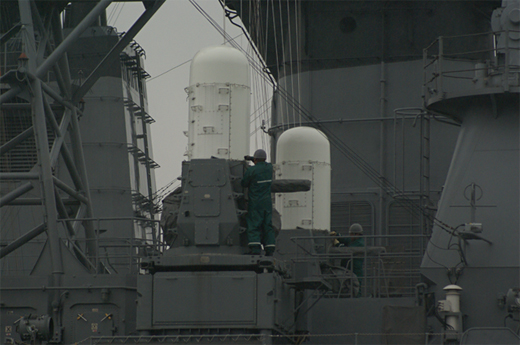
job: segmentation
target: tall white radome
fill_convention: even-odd
[[[330,144],[325,134],[315,128],[305,127],[297,127],[288,130],[281,134],[277,143],[277,179],[307,179],[312,181],[311,190],[307,192],[276,194],[276,208],[281,213],[282,221],[282,229],[293,229],[297,227],[312,229],[330,230],[330,199],[331,177],[330,152]]]
[[[239,51],[233,48],[225,46],[216,46],[202,49],[193,58],[190,69],[190,85],[187,89],[189,100],[188,152],[188,159],[209,158],[213,157],[242,160],[244,156],[249,154],[250,120],[250,88],[249,65],[245,56]]]

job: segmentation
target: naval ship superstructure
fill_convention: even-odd
[[[277,242],[274,257],[246,254],[247,191],[239,183],[249,164],[250,56],[228,46],[203,48],[192,60],[189,85],[188,160],[182,163],[181,186],[164,200],[160,230],[155,219],[153,162],[148,126],[153,120],[147,111],[142,49],[132,39],[164,1],[143,1],[144,13],[127,33],[119,34],[107,26],[103,12],[110,2],[23,1],[2,3],[2,36],[2,98],[2,227],[0,311],[0,342],[8,344],[218,343],[259,344],[520,344],[519,139],[520,1],[226,1],[221,3],[231,22],[240,16],[245,30],[265,64],[263,69],[274,90],[272,119],[266,131],[272,140],[270,157],[276,166],[272,188]],[[348,236],[347,228],[354,222],[364,227],[365,248],[336,247],[334,240]],[[348,263],[363,259],[363,273],[355,276]],[[19,128],[12,124],[25,117],[28,122]],[[111,176],[101,169],[101,165],[115,169]],[[20,155],[26,165],[17,168]]]
[[[441,2],[437,1],[297,1],[282,2],[227,1],[229,18],[240,15],[277,85],[271,129],[275,148],[277,136],[288,128],[304,125],[318,128],[330,139],[332,172],[331,191],[331,229],[346,234],[349,225],[358,222],[368,229],[366,239],[372,246],[384,246],[385,254],[372,256],[378,264],[368,265],[363,292],[370,300],[319,301],[309,313],[311,334],[349,333],[343,340],[321,337],[316,343],[407,343],[452,342],[471,343],[518,343],[516,315],[519,277],[518,128],[518,28],[518,1]],[[443,327],[456,335],[444,335],[437,340],[422,336],[424,318],[398,304],[408,296],[416,299],[411,305],[426,308],[427,319],[458,320]],[[407,333],[415,326],[413,320],[421,320],[416,337],[380,337],[374,333],[393,331]],[[445,290],[451,295],[461,293],[460,307],[436,302]],[[427,321],[428,328],[438,333],[443,326]],[[380,305],[369,305],[382,296],[391,297]],[[338,319],[343,320],[343,328],[335,324]],[[392,320],[407,320],[396,325]],[[483,301],[482,295],[493,297]]]

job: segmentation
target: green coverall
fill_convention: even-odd
[[[349,261],[347,269],[352,270],[355,275],[357,276],[359,284],[359,291],[356,297],[361,297],[362,277],[364,276],[363,272],[363,268],[364,258],[354,257],[350,263]],[[363,237],[357,237],[338,238],[338,241],[342,244],[348,247],[365,247],[365,242]],[[342,266],[346,266],[348,262],[342,262]]]
[[[273,254],[275,245],[275,235],[272,226],[272,209],[271,188],[273,173],[273,165],[264,161],[259,161],[255,165],[248,168],[245,173],[241,182],[242,187],[248,188],[249,201],[247,219],[247,233],[250,249],[253,254],[260,254],[261,244],[263,244],[267,254]]]
[[[348,247],[365,247],[365,242],[363,237],[358,237],[354,238],[348,237],[346,238],[338,238],[338,241]],[[352,269],[353,272],[358,278],[363,277],[363,268],[364,258],[362,258],[356,257],[352,259],[353,263],[353,269],[349,263],[349,267],[346,268],[348,269]]]

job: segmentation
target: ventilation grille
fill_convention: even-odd
[[[334,202],[331,206],[331,230],[340,233],[346,233],[351,224],[358,223],[362,225],[365,235],[373,235],[373,209],[371,204],[367,202]]]
[[[35,139],[32,135],[5,154],[0,157],[0,172],[28,172],[36,165],[38,160]],[[11,140],[32,126],[32,118],[30,109],[2,109],[0,112],[0,145],[3,145]],[[51,149],[55,136],[53,132],[47,126],[47,133],[49,144],[48,148]],[[14,101],[21,104],[20,99],[15,97]]]
[[[11,150],[7,153],[1,156],[0,161],[0,168],[2,172],[28,172],[37,162],[37,154],[34,136],[31,136]],[[2,110],[0,117],[0,142],[1,146],[32,126],[32,118],[29,110]]]
[[[389,214],[388,231],[389,235],[415,235],[409,237],[389,238],[389,245],[396,245],[400,246],[408,252],[412,252],[420,254],[423,254],[424,250],[425,238],[420,236],[422,235],[420,219],[418,216],[414,215],[405,207],[396,203],[392,203],[389,207]]]

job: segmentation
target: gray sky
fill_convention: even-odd
[[[159,77],[159,75],[191,59],[197,51],[205,47],[222,44],[225,40],[188,0],[167,0],[164,4],[137,36],[136,40],[146,51],[145,69],[151,76],[147,83],[149,113],[156,121],[152,126],[154,159],[162,167],[156,170],[157,189],[175,179],[181,173],[181,162],[186,158],[182,156],[186,149],[187,139],[182,132],[188,128],[188,104],[184,89],[189,83],[189,62]],[[108,24],[115,27],[120,31],[126,31],[137,19],[144,9],[141,2],[126,2],[112,4],[107,11]],[[235,40],[246,48],[248,39],[240,35],[242,31],[228,22],[224,23],[223,12],[217,0],[195,0],[232,37],[240,36]],[[252,138],[251,149],[265,148],[266,138]],[[266,101],[252,99],[252,111],[256,111],[253,103]]]

